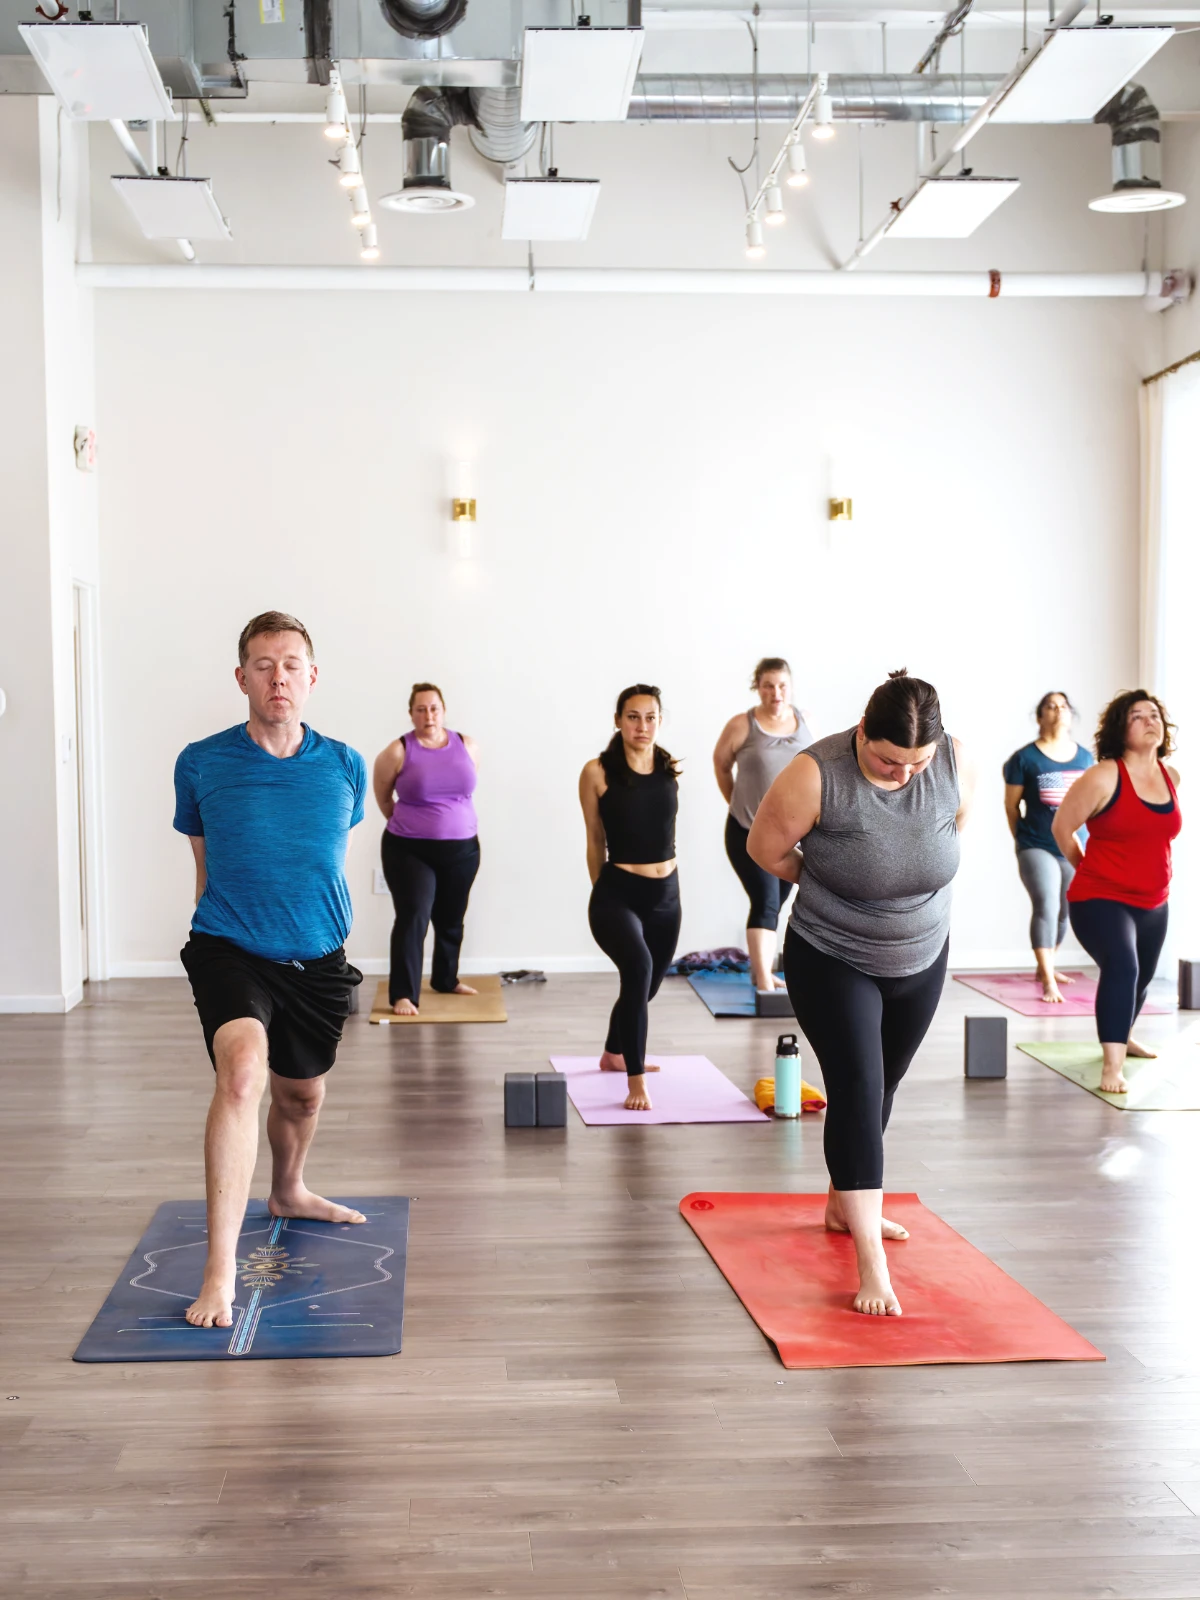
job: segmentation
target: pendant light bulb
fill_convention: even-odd
[[[335,69],[332,73],[326,99],[326,124],[323,131],[326,138],[334,143],[348,138],[349,128],[346,103],[340,80],[340,75]]]
[[[351,191],[361,188],[363,184],[358,149],[351,139],[346,141],[339,158],[340,175],[338,180],[341,187]]]
[[[762,258],[766,254],[762,226],[756,217],[747,222],[746,235],[746,257],[753,260]]]
[[[370,223],[363,229],[360,256],[363,261],[370,262],[377,261],[380,257],[380,250],[378,245],[377,228],[374,223]]]
[[[768,225],[776,227],[783,225],[786,220],[782,190],[777,183],[767,189],[765,199],[766,210],[765,215],[765,221]]]
[[[788,149],[788,162],[789,172],[787,183],[789,187],[796,189],[806,187],[809,181],[804,146],[798,138]]]
[[[823,93],[817,96],[814,111],[813,137],[820,140],[828,140],[834,137],[832,100],[828,93]]]
[[[361,186],[351,191],[351,221],[353,226],[361,230],[369,227],[372,221],[370,208],[365,189]]]

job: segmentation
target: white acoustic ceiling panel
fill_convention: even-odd
[[[887,228],[887,238],[968,238],[1019,186],[1019,179],[972,177],[928,178]]]
[[[217,205],[208,179],[161,176],[113,176],[112,183],[135,217],[146,238],[156,239],[227,240],[231,238],[230,230]]]
[[[587,238],[600,192],[600,180],[548,178],[510,179],[505,183],[505,201],[501,235],[503,239],[539,242],[579,242]]]
[[[607,28],[578,27],[572,28],[527,28],[524,33],[520,116],[526,122],[594,122],[625,121],[640,61],[645,30],[639,28],[617,27]]]
[[[1090,26],[1062,28],[1052,33],[1037,56],[993,112],[990,122],[1047,124],[1090,121],[1174,34],[1174,28],[1157,26]]]
[[[20,24],[19,30],[63,108],[73,119],[88,121],[129,120],[175,120],[172,102],[150,51],[145,27],[138,22]]]

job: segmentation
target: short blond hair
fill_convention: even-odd
[[[313,644],[307,629],[296,617],[282,611],[272,610],[258,614],[247,623],[240,634],[238,644],[239,665],[244,668],[248,658],[248,647],[251,640],[258,635],[276,635],[286,632],[297,632],[304,640],[310,663],[315,659]]]

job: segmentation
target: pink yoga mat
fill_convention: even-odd
[[[648,1056],[647,1062],[659,1065],[660,1071],[646,1075],[653,1110],[628,1112],[623,1105],[628,1089],[623,1074],[599,1071],[598,1057],[552,1056],[550,1064],[567,1078],[568,1095],[586,1125],[740,1122],[766,1123],[771,1120],[704,1056]]]
[[[1050,1018],[1088,1016],[1094,1015],[1096,979],[1075,972],[1067,972],[1075,980],[1069,985],[1062,985],[1063,1004],[1053,1004],[1043,1001],[1040,982],[1033,975],[1012,973],[978,973],[954,974],[958,981],[1024,1016]],[[1175,1010],[1174,1005],[1148,1000],[1141,1015],[1156,1015],[1169,1014]]]

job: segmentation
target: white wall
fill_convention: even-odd
[[[587,928],[583,835],[574,790],[579,767],[608,737],[613,695],[627,680],[652,679],[666,692],[666,744],[684,760],[680,832],[684,949],[740,940],[745,901],[721,850],[722,811],[708,759],[722,721],[749,701],[745,677],[762,652],[791,657],[800,698],[830,730],[849,725],[884,672],[904,663],[942,689],[948,725],[974,750],[984,779],[956,896],[955,957],[962,962],[1023,959],[1028,911],[1001,814],[999,763],[1033,732],[1028,711],[1046,688],[1067,688],[1083,709],[1082,730],[1135,669],[1136,386],[1144,361],[1145,318],[1137,305],[1075,302],[945,302],[348,295],[120,292],[100,296],[97,327],[104,461],[103,558],[112,970],[163,971],[185,936],[192,890],[189,850],[170,830],[172,764],[180,746],[241,718],[232,672],[236,634],[249,615],[270,605],[296,611],[314,633],[322,672],[311,720],[371,756],[403,727],[407,686],[418,677],[443,683],[453,724],[480,738],[483,865],[468,923],[466,954],[478,965],[598,962]],[[444,552],[444,463],[465,454],[478,460],[477,558],[455,563]],[[383,958],[390,904],[369,893],[381,819],[371,816],[352,863],[356,957]],[[833,531],[824,519],[825,439],[850,438],[856,522]]]

